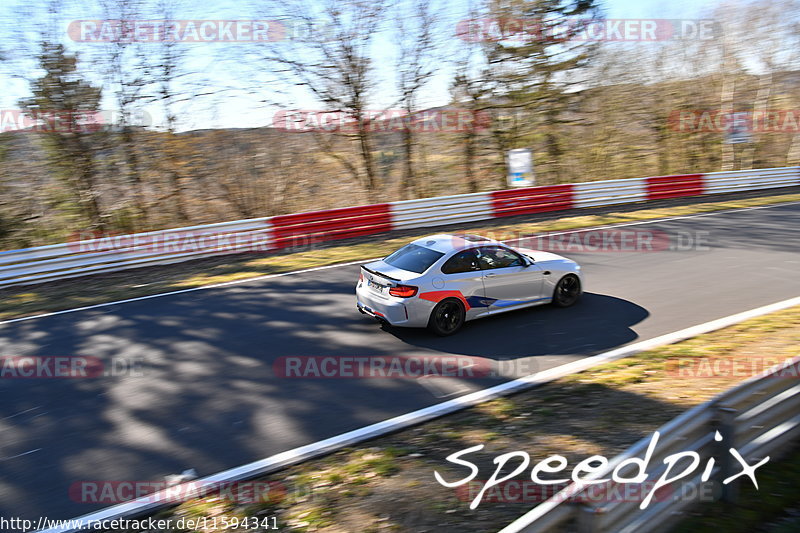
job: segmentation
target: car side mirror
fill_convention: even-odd
[[[534,259],[531,257],[526,255],[525,257],[524,255],[526,262],[526,267],[534,265],[535,263]]]

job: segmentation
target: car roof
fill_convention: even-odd
[[[484,237],[471,234],[436,234],[416,239],[413,243],[439,252],[446,253],[453,251],[465,249],[478,245],[497,245],[503,243]]]

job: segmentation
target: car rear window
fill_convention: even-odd
[[[385,258],[384,262],[394,267],[405,270],[417,273],[423,273],[440,258],[445,254],[440,252],[414,244],[408,244]]]

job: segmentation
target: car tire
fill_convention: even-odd
[[[580,280],[575,274],[567,274],[559,280],[555,287],[552,299],[552,304],[557,307],[565,308],[574,305],[579,299],[581,295],[581,285]]]
[[[448,298],[440,302],[436,305],[431,313],[428,324],[428,329],[437,335],[442,336],[448,336],[454,334],[463,326],[466,316],[465,310],[463,305],[458,299]]]

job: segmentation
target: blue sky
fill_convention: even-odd
[[[276,108],[262,106],[259,94],[254,94],[252,87],[257,85],[257,73],[235,62],[251,45],[241,44],[187,44],[187,66],[192,70],[203,72],[203,78],[213,86],[228,88],[222,95],[205,97],[181,104],[178,110],[180,130],[217,127],[248,127],[268,125]],[[23,79],[35,75],[32,62],[19,60],[25,54],[13,53],[20,48],[11,38],[22,29],[28,30],[44,22],[45,1],[32,2],[11,0],[0,3],[0,48],[11,60],[0,64],[0,109],[17,109],[17,101],[28,94],[28,85]],[[600,4],[608,19],[683,19],[702,18],[720,2],[708,0],[673,0],[669,2],[654,0],[604,0]],[[260,19],[267,18],[244,3],[231,0],[207,0],[203,2],[186,2],[174,14],[176,19]],[[70,21],[78,19],[101,19],[102,11],[90,2],[76,3],[60,14],[60,26],[63,30],[65,43],[85,59],[83,65],[89,76],[94,75],[89,58],[98,45],[70,42],[65,33]],[[375,95],[375,107],[388,106],[393,99],[389,89],[392,85],[394,49],[391,35],[382,35],[375,41],[379,55],[378,75],[386,82],[380,93]],[[428,106],[446,103],[451,71],[444,66],[426,89],[421,105]],[[446,4],[447,16],[454,21],[467,18],[469,0],[458,0]],[[292,108],[311,109],[319,107],[307,94],[296,91],[285,105]],[[163,122],[160,107],[148,104],[145,108],[156,124]],[[20,9],[30,5],[40,15],[20,16]],[[454,39],[459,47],[465,45]],[[642,42],[641,46],[653,46]]]

